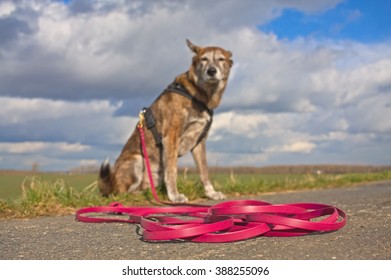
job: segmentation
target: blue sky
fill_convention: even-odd
[[[292,9],[287,9],[283,11],[282,15],[266,24],[259,26],[260,29],[266,32],[272,32],[282,39],[292,40],[298,37],[311,37],[319,39],[331,39],[336,40],[347,39],[367,43],[372,43],[390,40],[391,36],[391,1],[383,0],[366,1],[364,0],[351,0],[339,3],[333,8],[323,12],[311,13],[304,13],[298,10]]]
[[[0,169],[29,169],[37,162],[42,170],[68,170],[76,166],[98,165],[107,157],[113,162],[117,157],[137,121],[138,111],[152,102],[175,76],[185,71],[189,66],[192,55],[185,43],[186,37],[199,45],[219,45],[233,52],[234,66],[221,106],[217,108],[207,144],[209,165],[244,165],[259,166],[285,164],[360,164],[391,165],[391,155],[391,1],[293,0],[206,1],[202,0],[170,1],[75,0],[67,1],[43,0],[0,1],[0,120]],[[187,156],[180,160],[180,165],[193,165],[191,157]]]

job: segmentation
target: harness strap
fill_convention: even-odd
[[[213,110],[209,109],[204,102],[201,101],[196,98],[187,92],[187,91],[181,84],[177,83],[174,82],[168,86],[164,92],[174,92],[180,95],[189,99],[198,106],[202,108],[204,110],[212,117],[213,115]]]
[[[152,113],[151,109],[149,107],[147,108],[143,108],[144,115],[146,124],[146,126],[152,133],[155,140],[155,142],[157,146],[161,146],[162,142],[162,138],[158,131],[157,130],[154,119]]]
[[[174,82],[167,87],[162,94],[162,95],[166,93],[172,92],[180,95],[191,100],[195,104],[199,107],[204,111],[208,112],[210,119],[204,129],[197,141],[195,146],[197,146],[207,134],[211,126],[213,118],[213,110],[209,109],[204,102],[199,100],[187,92],[187,90],[180,84]],[[162,137],[157,130],[155,121],[150,107],[143,108],[146,123],[146,127],[152,132],[155,142],[157,146],[161,146],[162,142]]]

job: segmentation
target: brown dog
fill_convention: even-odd
[[[191,151],[199,172],[201,180],[204,186],[206,197],[213,199],[222,199],[226,196],[220,192],[216,192],[209,179],[208,175],[205,144],[208,131],[212,122],[213,110],[219,105],[226,86],[231,67],[233,63],[230,52],[219,47],[198,47],[187,40],[187,44],[194,54],[191,65],[188,71],[176,77],[174,81],[153,103],[145,112],[147,129],[145,131],[145,138],[155,184],[165,183],[169,199],[175,203],[183,203],[188,201],[187,197],[177,191],[177,158]],[[116,162],[112,170],[107,161],[102,164],[100,172],[99,185],[102,195],[106,196],[112,193],[125,193],[147,188],[149,185],[140,144],[139,133],[136,129],[128,140]]]

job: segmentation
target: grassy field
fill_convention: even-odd
[[[96,181],[96,174],[31,173],[15,172],[0,172],[0,218],[23,217],[32,217],[44,215],[58,215],[74,213],[75,210],[81,207],[96,205],[106,205],[113,201],[117,201],[127,205],[143,205],[151,203],[152,197],[149,190],[141,193],[107,198],[102,198],[99,193]],[[242,196],[249,196],[269,192],[292,191],[296,190],[348,186],[359,183],[386,180],[391,180],[391,171],[360,173],[330,174],[271,174],[243,173],[236,173],[232,172],[212,172],[211,177],[216,189],[225,193],[228,198],[236,198]],[[197,175],[193,173],[186,175],[182,171],[178,177],[178,190],[183,193],[192,201],[198,202],[205,199],[202,186]],[[167,199],[164,188],[159,188],[159,196],[163,199]]]
[[[55,173],[40,173],[18,172],[0,172],[0,199],[7,200],[12,200],[16,199],[22,195],[23,186],[30,186],[33,179],[37,181],[44,181],[53,184],[58,181],[63,181],[65,185],[71,186],[77,190],[81,190],[95,182],[97,178],[97,174],[77,174]]]

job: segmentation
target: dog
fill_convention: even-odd
[[[228,80],[233,61],[231,52],[220,47],[209,46],[205,47],[196,46],[191,41],[186,40],[187,45],[194,54],[191,65],[188,71],[177,76],[174,81],[145,111],[147,125],[149,129],[145,129],[145,140],[155,185],[165,183],[169,200],[174,203],[188,203],[188,198],[177,190],[177,161],[179,157],[190,151],[194,159],[207,197],[214,200],[224,199],[226,195],[215,190],[209,178],[208,173],[205,144],[209,128],[212,122],[213,110],[219,106]],[[139,133],[137,128],[130,137],[112,168],[107,160],[101,165],[99,176],[99,188],[102,195],[119,194],[143,190],[149,187],[148,177],[144,162]]]

